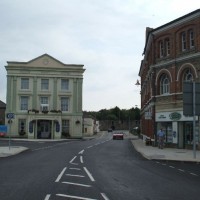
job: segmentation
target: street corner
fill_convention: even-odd
[[[15,155],[25,151],[29,149],[28,148],[20,146],[16,146],[8,147],[10,146],[6,146],[4,147],[0,147],[0,157],[6,157]]]

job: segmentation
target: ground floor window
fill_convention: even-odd
[[[19,135],[25,135],[26,133],[25,126],[26,128],[26,119],[19,119],[18,124],[18,129]]]
[[[66,137],[70,137],[69,128],[70,130],[70,125],[69,120],[62,120],[62,135]]]
[[[184,125],[185,135],[184,133],[185,138],[184,136],[185,142],[185,144],[192,144],[193,138],[193,122],[185,122]]]
[[[161,127],[165,133],[165,142],[168,143],[172,143],[173,141],[172,127],[172,123],[170,122],[162,122],[160,128],[159,127],[158,131]]]

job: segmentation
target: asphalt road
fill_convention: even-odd
[[[142,157],[139,153],[135,151],[129,138],[122,140],[112,140],[111,133],[106,133],[95,139],[82,141],[83,140],[50,143],[50,142],[31,142],[17,141],[12,143],[25,146],[30,147],[30,150],[15,156],[0,159],[0,200],[60,200],[64,199],[101,200],[168,200],[177,199],[186,200],[190,199],[195,200],[200,199],[200,193],[199,189],[200,181],[200,169],[199,165],[190,163],[185,163],[149,161]],[[6,141],[0,141],[1,146]]]

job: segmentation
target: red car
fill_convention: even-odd
[[[114,132],[113,135],[113,141],[115,139],[119,139],[123,140],[124,138],[124,133],[122,132]]]
[[[5,135],[5,133],[4,132],[0,132],[0,137],[4,137]]]

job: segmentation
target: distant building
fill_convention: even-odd
[[[65,64],[59,61],[47,54],[45,54],[27,62],[18,62],[8,61],[5,67],[7,71],[7,100],[6,113],[14,113],[14,119],[12,119],[11,128],[11,136],[15,137],[19,136],[29,138],[45,138],[58,139],[63,137],[82,138],[82,92],[83,74],[85,70],[82,65],[72,64]]]
[[[5,118],[6,104],[2,101],[0,99],[0,125],[4,125],[5,123]]]
[[[84,117],[83,122],[83,130],[84,136],[90,136],[94,135],[95,120],[93,118],[89,117]]]
[[[161,26],[155,29],[149,28],[146,29],[146,41],[143,54],[144,58],[141,63],[139,74],[141,78],[141,133],[145,136],[156,138],[157,131],[162,127],[166,134],[166,143],[168,143],[179,148],[191,148],[193,143],[193,117],[183,115],[183,83],[190,81],[200,82],[200,9],[190,13]],[[199,126],[196,122],[196,140],[198,144],[200,140],[199,133]]]

